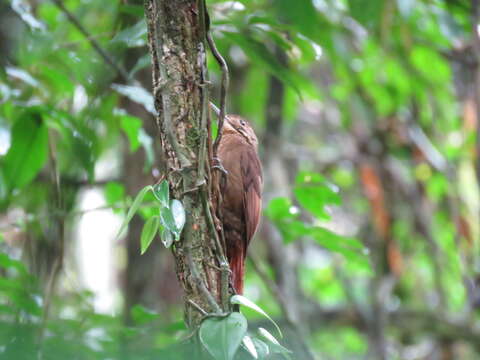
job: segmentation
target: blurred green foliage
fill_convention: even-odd
[[[476,81],[475,20],[472,3],[459,0],[296,0],[258,0],[222,1],[207,1],[213,35],[231,70],[232,83],[228,107],[252,120],[259,134],[268,134],[269,93],[273,76],[285,86],[280,111],[283,128],[280,139],[291,175],[288,189],[266,189],[270,197],[263,214],[277,229],[288,251],[300,248],[302,255],[297,264],[295,276],[305,299],[302,337],[320,359],[382,359],[375,349],[378,342],[387,341],[388,359],[434,359],[450,353],[453,358],[469,360],[479,357],[480,191],[475,169],[478,130]],[[94,311],[94,296],[68,275],[55,282],[57,291],[49,291],[59,254],[70,246],[79,217],[78,209],[83,187],[93,186],[103,191],[106,207],[123,216],[133,202],[123,179],[134,176],[147,178],[160,162],[154,148],[155,136],[147,131],[151,117],[142,118],[125,107],[126,100],[136,103],[148,114],[154,113],[149,81],[141,82],[150,73],[143,8],[140,1],[67,0],[62,2],[90,34],[87,38],[53,1],[10,0],[0,4],[0,104],[0,359],[33,359],[41,352],[44,359],[163,359],[179,357],[192,351],[183,340],[189,336],[181,319],[182,304],[164,305],[159,298],[156,310],[137,304],[123,312],[113,308],[109,315]],[[249,266],[246,295],[275,319],[285,320],[284,308],[262,277]],[[120,165],[106,178],[99,175],[99,164],[140,152],[144,154],[143,174],[131,174]],[[143,220],[159,214],[153,193],[146,195],[139,210]],[[339,233],[332,225],[332,209],[342,208],[352,218]],[[91,46],[94,39],[116,66],[126,70],[126,76],[120,74]],[[207,63],[214,84],[220,77],[219,68],[210,54]],[[279,280],[276,267],[265,260],[265,275],[272,281]],[[247,311],[250,333],[264,319]],[[265,350],[256,338],[258,354]],[[239,356],[251,358],[244,349]]]

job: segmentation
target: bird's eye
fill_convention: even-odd
[[[246,124],[247,123],[243,120],[240,120],[240,122],[241,126],[245,126]]]

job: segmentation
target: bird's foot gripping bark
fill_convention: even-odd
[[[216,169],[223,173],[224,175],[228,175],[228,172],[223,166],[220,159],[218,157],[214,157],[213,160],[214,163],[212,167],[214,169]]]

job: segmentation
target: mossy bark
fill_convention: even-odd
[[[155,105],[158,112],[157,123],[160,131],[160,140],[166,156],[168,167],[167,174],[172,196],[183,203],[187,216],[186,222],[180,241],[174,243],[172,249],[176,262],[178,278],[185,292],[185,314],[187,325],[192,328],[197,327],[203,316],[202,310],[208,313],[218,313],[227,310],[221,307],[218,250],[215,246],[215,228],[207,215],[211,210],[208,172],[209,158],[207,149],[208,141],[207,121],[208,89],[206,82],[205,26],[202,0],[145,0],[150,52],[152,56],[152,68]]]

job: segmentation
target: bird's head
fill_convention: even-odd
[[[229,114],[225,118],[223,131],[226,133],[228,132],[233,133],[237,133],[244,137],[247,142],[256,147],[258,146],[258,140],[254,131],[249,122],[238,115]]]
[[[223,126],[222,134],[230,133],[231,134],[239,134],[250,144],[257,148],[258,144],[258,140],[254,131],[250,123],[238,115],[229,114],[225,116],[225,120]],[[210,107],[218,117],[220,114],[220,109],[212,103],[210,101]]]

